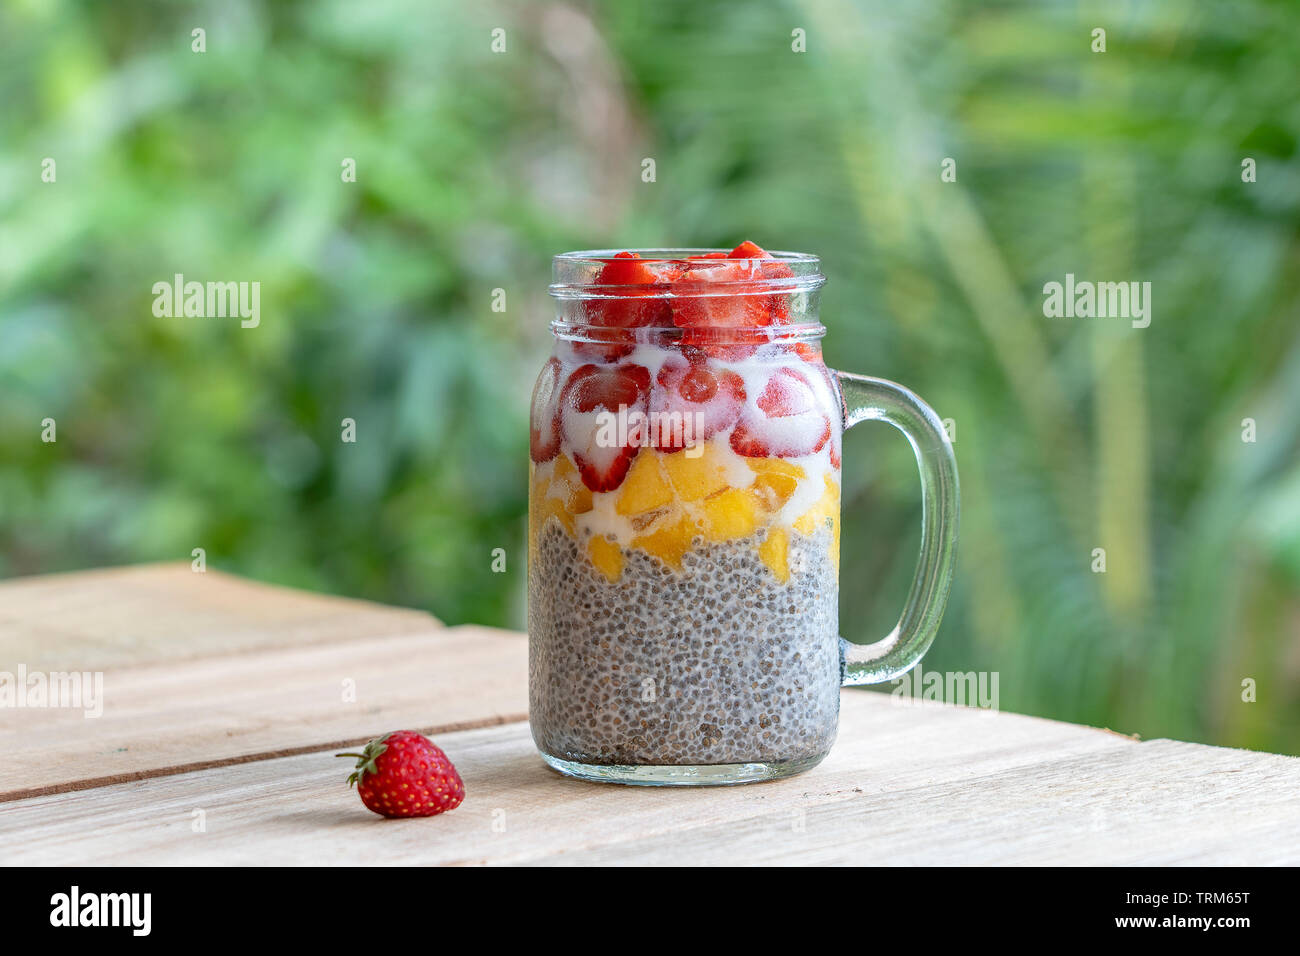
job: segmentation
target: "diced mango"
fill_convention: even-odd
[[[800,465],[775,457],[767,458],[747,458],[746,461],[752,470],[759,474],[767,474],[782,475],[797,480],[802,480],[807,477],[806,472]]]
[[[793,527],[802,534],[812,534],[824,526],[828,518],[838,525],[840,494],[839,487],[828,474],[825,478],[825,491],[812,508],[795,521]]]
[[[703,444],[703,452],[699,457],[689,458],[686,451],[664,454],[660,456],[664,471],[677,495],[682,501],[700,501],[728,487],[726,471],[718,459],[719,453],[713,441]]]
[[[790,498],[794,494],[799,480],[788,474],[774,472],[767,474],[761,474],[756,477],[753,485],[753,489],[762,507],[769,511],[779,510]]]
[[[594,536],[589,540],[588,550],[591,563],[612,583],[618,581],[623,571],[624,557],[622,550],[618,544],[602,536]]]
[[[788,558],[788,533],[782,528],[774,527],[769,530],[765,539],[759,546],[758,550],[761,559],[772,571],[780,583],[786,583],[790,577],[790,572]]]
[[[680,570],[682,556],[691,550],[694,539],[699,533],[699,529],[695,521],[683,514],[675,520],[662,522],[653,532],[635,537],[631,544],[657,557],[673,569]]]
[[[655,510],[671,503],[673,499],[673,491],[667,482],[660,468],[660,454],[649,450],[642,450],[635,458],[619,490],[615,509],[619,515],[633,515]]]
[[[585,488],[576,477],[576,469],[572,469],[574,478],[568,480],[556,476],[554,471],[549,479],[540,473],[534,475],[529,504],[530,518],[530,536],[536,536],[545,526],[547,519],[553,515],[558,518],[571,535],[575,529],[573,515],[590,509],[590,504],[579,510]],[[558,461],[568,461],[562,455],[557,461],[555,472],[560,471]],[[586,492],[586,500],[590,502],[590,493]]]
[[[837,515],[833,517],[833,534],[830,552],[833,565],[837,573],[840,565],[840,542],[841,518]]]
[[[673,513],[673,509],[666,507],[630,517],[629,522],[632,526],[633,530],[639,533],[644,531],[669,514]]]
[[[574,515],[582,514],[592,510],[593,506],[593,498],[591,490],[579,480],[575,482],[570,482],[564,502],[568,512]]]
[[[718,542],[746,537],[754,533],[760,525],[760,510],[757,497],[748,489],[731,488],[711,496],[703,504],[705,537],[710,541]]]
[[[553,474],[553,478],[556,480],[573,478],[576,481],[580,481],[577,468],[569,458],[567,454],[561,453],[556,457]]]
[[[543,529],[548,518],[552,516],[556,517],[571,535],[575,535],[575,524],[573,515],[567,509],[564,502],[554,497],[547,497],[538,508],[539,515],[538,530]]]

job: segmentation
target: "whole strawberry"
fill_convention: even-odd
[[[397,731],[369,741],[362,753],[337,754],[357,758],[356,770],[348,777],[349,785],[356,784],[363,803],[372,811],[386,817],[415,817],[436,815],[460,806],[465,794],[464,785],[455,768],[442,750],[421,734],[411,731]]]

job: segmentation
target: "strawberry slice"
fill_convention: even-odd
[[[603,295],[619,297],[589,300],[585,306],[586,323],[598,329],[626,329],[656,326],[671,327],[671,307],[661,296],[665,288],[665,278],[660,276],[651,265],[632,252],[624,251],[605,261],[594,281],[596,285],[609,287],[598,290]],[[602,341],[574,342],[574,351],[582,358],[612,363],[631,353],[634,347],[631,337],[612,333],[594,333]]]
[[[819,396],[819,404],[822,408],[832,410],[832,414],[841,414],[840,398],[832,373],[826,366],[821,356],[819,345],[815,347],[805,343],[799,345],[812,349],[815,353],[812,358],[801,352],[801,356],[805,361],[813,363],[814,367],[808,370],[814,390]],[[827,446],[830,463],[835,470],[841,468],[841,454],[842,432],[836,429],[832,429],[831,439]]]
[[[728,428],[737,420],[746,398],[743,379],[734,371],[714,367],[699,351],[691,350],[689,360],[673,357],[667,359],[656,377],[656,385],[651,393],[650,406],[652,421],[658,425],[650,435],[652,446],[667,452],[679,451],[691,444],[706,441],[715,434]]]
[[[532,398],[530,418],[530,455],[533,461],[540,464],[553,458],[560,448],[559,417],[562,369],[559,360],[552,357],[545,365],[535,385]]]
[[[766,251],[751,241],[745,240],[732,250],[728,255],[729,258],[757,258],[762,259],[767,258],[771,258]]]
[[[784,278],[794,278],[794,272],[789,266],[775,259],[755,243],[746,240],[730,252],[729,257],[735,259],[752,259],[767,260],[760,263],[759,269],[762,279]],[[764,300],[772,324],[785,324],[789,322],[789,304],[788,293],[773,293]]]
[[[751,241],[744,241],[729,253],[712,253],[691,257],[683,262],[672,282],[673,291],[672,318],[675,325],[685,329],[682,342],[702,348],[715,357],[736,360],[752,354],[757,346],[768,340],[765,334],[732,330],[753,330],[789,321],[788,293],[766,293],[765,279],[793,278],[794,272]]]
[[[562,433],[570,448],[584,484],[593,492],[612,491],[621,484],[643,440],[651,374],[645,367],[628,362],[615,366],[588,364],[581,366],[570,375],[560,398],[560,416]]]
[[[595,280],[595,285],[611,287],[598,290],[603,295],[611,295],[619,298],[592,300],[587,304],[587,317],[590,324],[610,328],[635,328],[671,324],[669,303],[662,298],[664,280],[651,264],[643,260],[635,253],[625,251],[606,261]]]
[[[751,328],[771,325],[772,317],[767,301],[769,297],[753,294],[760,288],[746,283],[762,277],[761,266],[756,262],[734,259],[690,259],[673,282],[672,321],[678,327],[690,329],[719,328]],[[726,283],[726,287],[719,287],[717,283]]]
[[[780,367],[775,370],[753,405],[747,405],[730,438],[731,447],[739,454],[748,457],[798,457],[820,451],[831,437],[830,421],[816,389],[801,370],[791,367]]]

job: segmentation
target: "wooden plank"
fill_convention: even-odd
[[[15,672],[19,663],[33,670],[103,670],[124,665],[182,660],[268,648],[307,646],[345,640],[431,631],[439,622],[426,612],[283,588],[246,580],[211,569],[196,574],[187,563],[136,566],[0,581],[0,670]]]
[[[109,669],[104,675],[102,716],[88,719],[81,710],[40,708],[0,711],[0,753],[0,801],[51,791],[99,786],[110,782],[178,772],[274,754],[295,753],[359,741],[401,727],[439,730],[522,720],[526,717],[527,653],[524,635],[478,627],[426,628],[421,632],[268,650],[155,665]]]
[[[840,741],[821,767],[785,781],[723,789],[647,789],[583,783],[562,778],[540,763],[524,723],[446,734],[438,738],[460,769],[469,791],[465,805],[446,816],[414,821],[383,821],[364,810],[342,783],[347,768],[326,751],[0,805],[0,837],[10,863],[289,863],[607,863],[624,865],[737,863],[1300,863],[1299,759],[1163,741],[1142,744],[1101,731],[1027,717],[924,704],[900,706],[887,695],[845,691]],[[192,832],[195,809],[204,811],[206,832]]]
[[[1300,759],[1163,740],[1009,768],[971,780],[948,781],[892,793],[853,793],[841,801],[810,806],[800,819],[801,832],[792,840],[790,816],[780,813],[709,824],[691,830],[687,839],[701,862],[741,859],[749,864],[860,865],[1295,865],[1300,862],[1300,814],[1294,794],[1300,785]],[[631,857],[640,865],[675,865],[681,851],[653,836],[608,846],[590,846],[566,855],[564,862],[576,865],[617,865]]]

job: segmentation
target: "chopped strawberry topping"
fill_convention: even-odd
[[[766,251],[751,241],[745,240],[729,253],[729,258],[770,258]]]
[[[618,361],[632,352],[635,340],[629,329],[675,326],[683,330],[681,343],[701,348],[718,358],[739,359],[752,353],[770,337],[755,330],[789,322],[789,292],[769,292],[769,280],[794,278],[793,270],[752,242],[744,241],[729,253],[707,252],[675,260],[644,260],[628,250],[605,260],[593,282],[602,298],[588,300],[585,305],[586,322],[593,330],[588,341],[573,344],[580,357],[606,362]]]
[[[744,381],[736,372],[714,367],[696,349],[689,362],[673,357],[667,360],[656,378],[656,385],[651,394],[650,410],[655,428],[651,435],[651,445],[667,452],[674,452],[693,444],[707,440],[719,431],[724,431],[737,420],[745,400]]]
[[[767,340],[766,335],[733,330],[751,330],[787,322],[789,318],[787,293],[767,293],[765,279],[793,277],[793,271],[786,265],[774,259],[753,242],[745,241],[728,253],[710,253],[691,257],[683,263],[672,281],[672,322],[685,330],[682,342],[703,348],[716,358],[741,359]]]
[[[670,307],[664,299],[654,297],[663,293],[663,288],[637,288],[642,286],[651,287],[662,284],[664,280],[652,267],[635,253],[623,251],[607,261],[595,279],[596,285],[612,287],[599,290],[601,294],[618,296],[618,298],[591,300],[587,307],[588,322],[593,325],[610,328],[634,328],[658,325],[667,326],[671,324]]]
[[[594,492],[613,490],[621,484],[633,459],[639,450],[643,438],[650,385],[650,373],[644,366],[628,363],[615,366],[583,365],[574,371],[565,386],[560,401],[561,426],[585,485]]]
[[[762,287],[747,284],[747,280],[761,278],[761,272],[754,263],[730,259],[694,259],[673,283],[672,322],[679,327],[692,329],[707,328],[750,328],[771,325],[772,318],[768,304],[768,296],[757,294]],[[717,283],[726,283],[726,287],[717,287]]]
[[[755,259],[766,260],[758,266],[763,279],[786,278],[794,278],[794,272],[790,267],[772,257],[764,250],[753,242],[746,240],[730,252],[730,259]],[[786,293],[774,293],[766,298],[765,302],[773,324],[784,324],[789,322],[789,303]]]
[[[595,285],[608,287],[597,290],[599,294],[618,298],[592,299],[586,303],[586,316],[588,324],[600,329],[629,329],[656,326],[671,327],[671,306],[661,297],[665,289],[666,278],[659,275],[652,264],[643,260],[635,253],[624,251],[607,260],[595,278]],[[630,336],[603,333],[600,342],[574,342],[574,350],[582,357],[607,362],[613,362],[631,353],[634,346]]]
[[[530,421],[530,454],[533,461],[539,463],[547,461],[555,456],[560,446],[559,415],[561,363],[553,356],[545,365],[536,383],[532,398]]]

